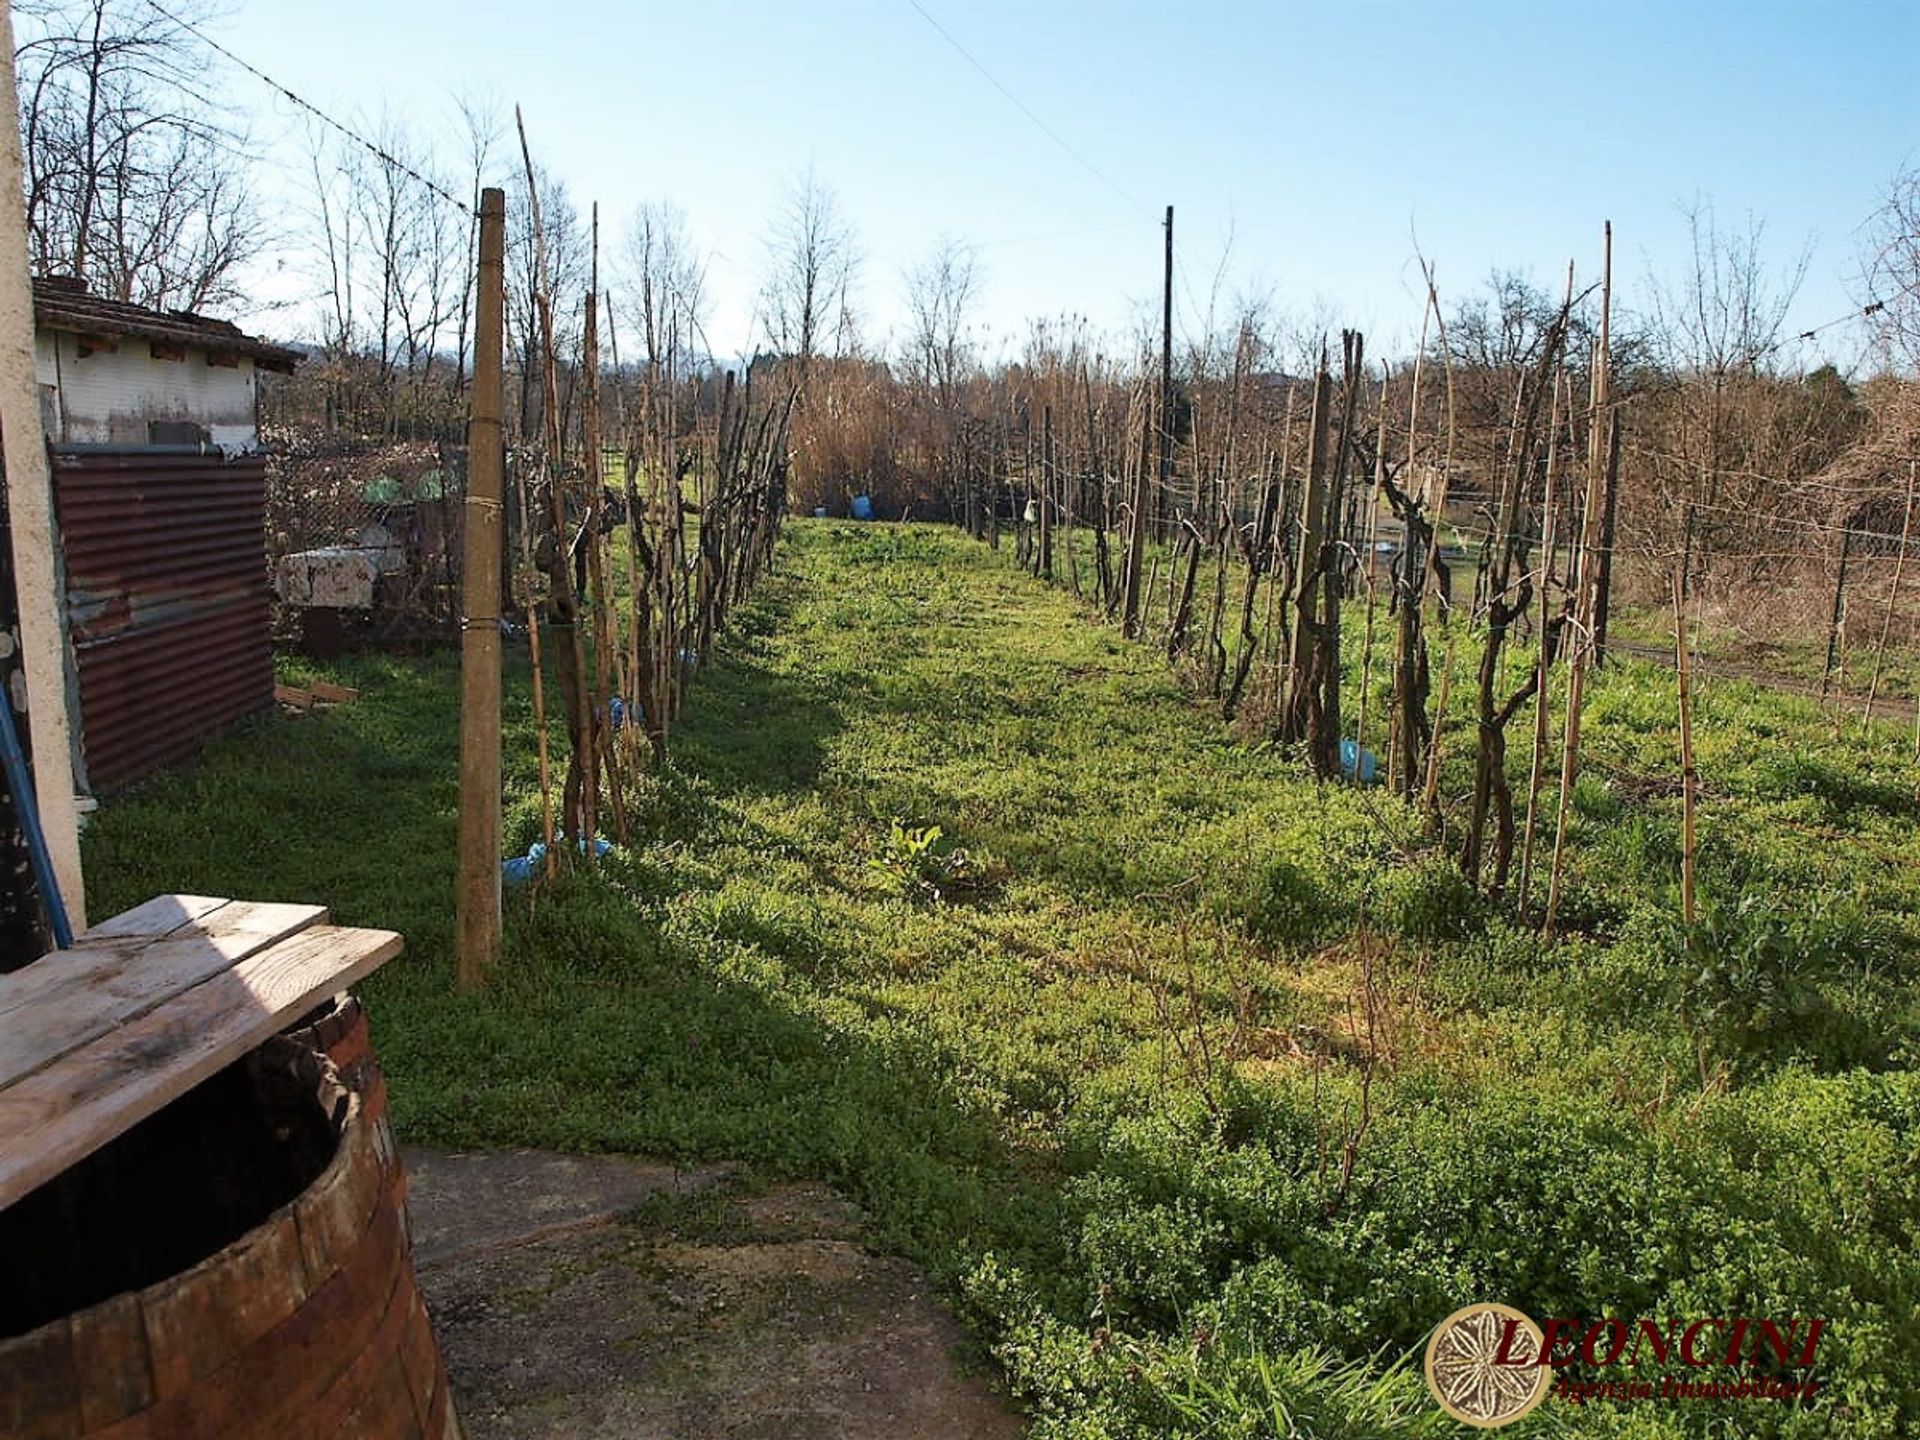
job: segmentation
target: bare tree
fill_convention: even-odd
[[[524,172],[511,181],[506,264],[508,331],[520,380],[519,414],[521,434],[536,435],[544,421],[540,378],[543,360],[538,298],[540,293],[539,244],[532,218],[534,211]],[[590,282],[590,248],[584,225],[565,185],[536,164],[533,168],[544,234],[548,283],[553,301],[553,347],[556,357],[570,357],[581,353],[580,301]],[[573,367],[563,359],[559,393],[560,413],[564,420],[571,399]]]
[[[482,188],[486,184],[490,169],[492,153],[503,127],[499,100],[468,95],[458,101],[463,134],[470,209],[478,215]],[[455,365],[457,386],[465,387],[473,326],[473,309],[478,268],[478,225],[470,226],[456,331]]]
[[[704,329],[707,310],[706,260],[692,239],[684,211],[668,201],[646,201],[638,206],[628,224],[624,258],[627,284],[634,297],[650,382],[672,384],[684,363],[699,358],[704,350]]]
[[[459,385],[436,386],[440,374],[454,381],[465,364],[465,322],[473,263],[469,219],[418,177],[434,174],[430,152],[390,116],[371,126],[378,153],[316,130],[309,141],[313,192],[314,278],[319,304],[318,321],[336,420],[393,434],[443,428],[454,420],[452,397]]]
[[[1655,284],[1653,292],[1671,367],[1707,376],[1731,376],[1760,369],[1771,361],[1808,266],[1805,250],[1776,275],[1765,257],[1765,221],[1750,215],[1740,229],[1723,229],[1710,202],[1698,201],[1686,209],[1691,252],[1678,287]]]
[[[951,409],[961,380],[970,363],[968,334],[973,310],[979,295],[980,269],[975,248],[953,236],[943,236],[929,256],[905,273],[906,296],[912,327],[909,342],[909,362],[918,381],[936,397],[942,409]]]
[[[1743,401],[1765,401],[1766,389],[1753,383],[1769,373],[1781,345],[1785,321],[1807,270],[1807,250],[1776,274],[1764,257],[1765,222],[1750,216],[1740,229],[1722,229],[1711,205],[1703,201],[1688,208],[1691,258],[1677,286],[1653,282],[1653,342],[1679,396],[1680,421],[1667,449],[1667,488],[1680,510],[1682,585],[1690,593],[1697,580],[1696,559],[1712,529],[1727,530],[1714,517],[1741,507],[1722,505],[1728,474],[1750,471],[1744,457],[1729,451],[1736,434],[1761,434],[1763,425],[1730,425],[1732,414]]]
[[[1879,306],[1873,311],[1874,333],[1887,367],[1920,374],[1920,169],[1909,164],[1893,178],[1880,205],[1863,228],[1864,250],[1861,280],[1866,294],[1863,304]]]
[[[972,313],[978,298],[980,271],[974,247],[952,236],[943,236],[925,259],[904,271],[903,280],[911,327],[905,348],[905,364],[922,399],[925,421],[917,438],[926,451],[922,460],[949,506],[965,515],[971,532],[977,531],[981,509],[971,457],[961,455],[958,442],[963,415],[963,385],[973,366],[969,334]]]
[[[802,377],[829,341],[838,354],[851,351],[855,327],[850,295],[859,265],[857,242],[834,191],[810,169],[789,189],[768,240],[768,267],[761,298],[764,325],[770,342],[779,352],[799,359]]]
[[[233,273],[263,245],[266,229],[246,178],[245,136],[213,99],[206,83],[206,50],[187,27],[208,18],[204,4],[179,6],[184,24],[136,0],[31,0],[17,6],[23,37],[14,58],[20,75],[30,257],[36,269],[79,275],[102,294],[159,308],[195,309],[233,300]]]

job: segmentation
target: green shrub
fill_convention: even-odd
[[[1327,932],[1339,918],[1338,910],[1321,876],[1300,861],[1284,856],[1269,860],[1258,871],[1243,902],[1242,919],[1249,937],[1274,946],[1306,946]]]
[[[1461,870],[1444,857],[1432,856],[1389,875],[1380,886],[1381,915],[1390,930],[1412,941],[1458,941],[1470,933],[1481,916],[1482,902]]]
[[[1675,966],[1670,991],[1686,1021],[1709,1039],[1716,1053],[1736,1057],[1806,1055],[1837,1065],[1868,1060],[1873,1043],[1859,1022],[1836,1006],[1833,998],[1886,952],[1880,927],[1850,901],[1823,894],[1790,898],[1748,892],[1729,901],[1711,900],[1702,907],[1696,927],[1679,942],[1683,961]]]

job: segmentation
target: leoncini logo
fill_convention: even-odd
[[[1568,1402],[1708,1399],[1805,1400],[1817,1394],[1820,1383],[1808,1374],[1827,1323],[1822,1319],[1703,1318],[1687,1320],[1553,1318],[1542,1326],[1512,1307],[1492,1303],[1468,1306],[1451,1314],[1436,1327],[1426,1349],[1427,1382],[1444,1411],[1467,1425],[1485,1428],[1504,1426],[1522,1418],[1549,1396]],[[1626,1379],[1576,1378],[1568,1369],[1578,1366],[1582,1378],[1619,1365],[1634,1372]]]

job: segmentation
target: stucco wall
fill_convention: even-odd
[[[189,349],[182,361],[154,359],[145,340],[121,337],[116,351],[79,356],[79,336],[63,332],[39,331],[35,340],[36,365],[51,436],[60,444],[148,444],[150,421],[189,421],[207,428],[211,442],[231,452],[257,450],[254,361],[242,356],[235,368],[211,365],[205,352]]]

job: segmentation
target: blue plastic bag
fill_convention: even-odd
[[[1361,749],[1355,740],[1342,739],[1339,747],[1341,771],[1350,780],[1355,778],[1357,767],[1359,783],[1370,786],[1380,782],[1376,757],[1370,750]]]
[[[510,888],[525,884],[532,880],[542,867],[547,853],[547,846],[542,842],[534,842],[525,855],[510,858],[502,862],[502,883]],[[594,853],[597,858],[604,858],[613,848],[606,839],[597,836],[594,842]],[[584,854],[586,844],[582,841],[575,846]]]

